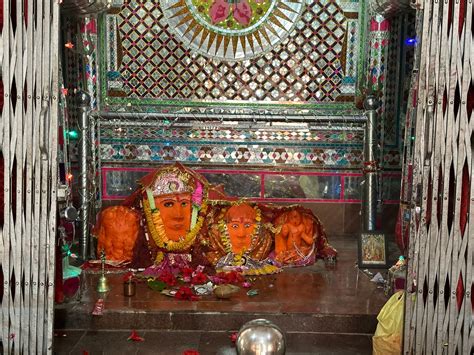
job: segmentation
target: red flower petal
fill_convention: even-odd
[[[233,333],[229,336],[230,340],[234,343],[236,343],[238,334],[239,333],[235,332]]]
[[[207,276],[201,272],[198,272],[192,279],[192,283],[197,285],[205,283],[207,280]]]
[[[128,340],[135,341],[139,342],[144,341],[144,338],[139,336],[137,332],[134,330],[132,330],[131,335],[126,339]]]
[[[183,355],[199,355],[199,352],[198,351],[193,349],[188,349],[190,350],[185,350],[183,353]]]
[[[189,267],[183,267],[181,271],[183,275],[183,277],[191,276],[193,272],[193,269]]]
[[[185,286],[181,286],[178,290],[175,295],[175,298],[182,300],[189,300],[194,301],[199,299],[199,297],[193,294],[192,290],[189,287]]]

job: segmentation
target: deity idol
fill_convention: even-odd
[[[328,244],[324,229],[318,218],[311,211],[300,206],[289,206],[275,219],[274,224],[278,231],[275,236],[275,252],[274,259],[282,266],[304,266],[314,263],[316,257],[325,258],[335,258],[338,252]]]
[[[186,266],[211,265],[220,270],[239,268],[247,274],[267,274],[279,271],[277,266],[302,266],[312,264],[316,257],[324,258],[335,257],[337,252],[328,244],[324,229],[313,212],[300,206],[279,206],[241,202],[230,202],[222,191],[208,183],[203,176],[177,163],[160,168],[141,179],[139,188],[120,206],[109,207],[103,211],[95,230],[99,238],[98,252],[105,250],[108,259],[119,261],[131,261],[131,268],[149,268],[150,276],[158,275],[163,270],[176,269]],[[208,209],[208,198],[214,201]],[[134,243],[133,256],[130,248]]]
[[[217,271],[236,269],[241,269],[244,274],[251,275],[271,274],[279,271],[279,269],[267,261],[264,261],[270,253],[273,243],[271,231],[271,225],[263,223],[261,212],[257,205],[252,206],[249,202],[241,202],[234,203],[229,207],[228,203],[223,202],[214,204],[212,217],[208,218],[207,233],[203,239],[208,240],[206,256],[211,264],[215,266]]]
[[[133,255],[133,250],[139,233],[140,225],[140,215],[131,208],[123,206],[113,206],[105,208],[99,215],[97,222],[92,233],[98,238],[97,249],[97,255],[100,255],[103,250],[108,260],[119,262],[131,262]]]
[[[164,268],[168,268],[188,266],[192,261],[192,254],[197,235],[203,224],[207,209],[207,194],[208,184],[205,178],[180,164],[163,167],[144,177],[140,182],[141,187],[124,202],[142,213],[142,234],[135,247],[133,266],[138,267],[146,267],[152,265],[152,272],[159,272]]]

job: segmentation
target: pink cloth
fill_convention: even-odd
[[[176,275],[185,267],[191,267],[191,254],[180,254],[166,253],[162,262],[158,265],[153,265],[148,267],[143,271],[142,275],[148,277],[152,277],[157,278],[163,273],[167,272]]]

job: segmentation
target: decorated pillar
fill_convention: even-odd
[[[376,131],[374,134],[374,149],[378,148],[378,152],[373,152],[374,156],[373,162],[377,170],[383,170],[384,135],[385,131],[385,116],[387,88],[386,83],[387,76],[388,50],[390,31],[390,23],[388,19],[379,14],[373,14],[369,23],[369,33],[368,37],[369,43],[368,75],[367,82],[367,93],[374,96],[378,102],[378,107],[375,108],[376,119],[374,120]],[[382,185],[383,181],[380,177],[373,186],[376,190],[374,197],[378,200],[377,209],[380,215],[382,206],[380,202],[382,199]]]
[[[387,17],[396,15],[402,12],[406,12],[412,9],[412,0],[369,0],[369,7],[372,13],[382,14]]]
[[[80,26],[81,38],[81,45],[83,49],[85,72],[86,89],[91,98],[90,105],[91,109],[93,110],[97,108],[97,92],[98,94],[97,85],[97,21],[95,17],[89,16],[84,18]]]
[[[89,201],[90,193],[88,167],[88,159],[90,146],[89,133],[89,117],[90,95],[83,91],[79,91],[76,95],[76,100],[79,110],[81,120],[80,121],[80,137],[79,141],[80,171],[79,192],[80,202],[80,236],[79,240],[80,244],[80,255],[82,260],[87,260],[89,256],[89,212]]]
[[[364,231],[376,231],[377,200],[377,177],[378,165],[375,159],[376,145],[376,138],[377,112],[378,101],[376,97],[372,96],[368,96],[364,103],[367,119],[365,133],[364,158],[364,166],[363,170],[364,176],[363,203],[363,227]]]
[[[369,32],[369,46],[370,46],[368,66],[368,90],[369,92],[378,96],[383,99],[385,89],[387,66],[387,57],[390,29],[390,21],[381,15],[376,14],[371,17]],[[383,112],[383,104],[379,107],[379,112]]]

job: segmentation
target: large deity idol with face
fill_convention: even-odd
[[[281,206],[253,203],[246,201],[231,202],[217,187],[209,185],[205,177],[177,163],[160,168],[141,179],[139,188],[125,201],[123,206],[117,206],[104,210],[96,227],[99,243],[98,253],[104,250],[109,257],[115,260],[131,261],[130,266],[134,268],[146,268],[151,276],[187,266],[207,265],[212,266],[218,271],[237,269],[249,275],[271,274],[280,271],[280,267],[303,266],[311,264],[318,258],[335,257],[337,253],[328,243],[322,224],[312,211],[297,205],[291,206]]]
[[[146,176],[139,182],[141,186],[124,204],[132,206],[142,214],[142,235],[136,244],[133,265],[143,267],[152,265],[154,268],[181,267],[189,265],[192,261],[192,253],[196,242],[196,238],[202,226],[207,210],[207,199],[208,183],[201,175],[179,164],[175,164],[161,168]]]
[[[213,204],[213,209],[206,221],[206,227],[202,234],[207,246],[205,254],[209,262],[219,271],[237,269],[242,270],[243,274],[254,275],[270,274],[281,271],[266,259],[271,251],[273,243],[271,225],[262,214],[258,205],[243,201],[233,202],[220,201]]]

